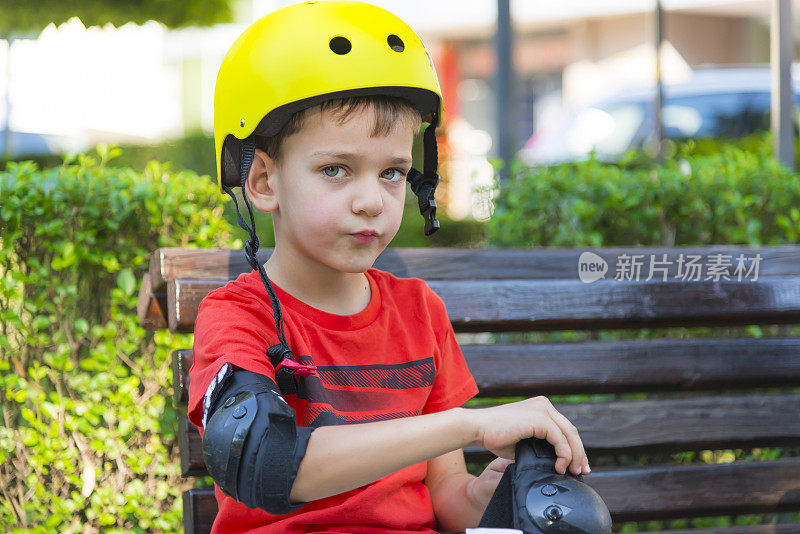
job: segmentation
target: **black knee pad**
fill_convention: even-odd
[[[275,382],[266,376],[231,366],[231,370],[221,378],[213,394],[210,405],[203,437],[203,457],[209,473],[224,493],[251,508],[260,508],[272,514],[287,514],[308,503],[290,503],[289,497],[300,462],[305,454],[312,427],[296,427],[296,414],[281,396]]]

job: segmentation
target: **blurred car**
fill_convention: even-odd
[[[51,134],[11,131],[9,136],[10,140],[8,147],[6,145],[6,131],[0,126],[0,159],[22,159],[28,157],[85,150],[87,146],[84,140],[79,136],[70,136]]]
[[[672,139],[707,138],[736,138],[761,130],[770,129],[770,100],[771,76],[769,67],[752,68],[718,68],[694,71],[689,80],[680,84],[664,85],[662,117],[664,137]],[[599,159],[612,160],[620,158],[628,149],[646,147],[655,135],[654,105],[655,87],[650,86],[621,92],[590,105],[565,112],[558,120],[537,130],[518,155],[527,164],[546,164],[587,159],[593,148]],[[794,120],[797,132],[797,108],[800,104],[800,72],[795,64],[793,68],[793,88],[795,109]]]

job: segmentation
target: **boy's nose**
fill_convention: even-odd
[[[381,188],[377,180],[374,179],[370,180],[365,180],[357,181],[352,206],[352,211],[357,214],[362,213],[369,216],[375,216],[380,214],[383,209],[383,201]]]

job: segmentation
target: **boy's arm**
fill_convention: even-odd
[[[471,489],[471,485],[476,477],[467,472],[463,451],[459,449],[432,459],[428,461],[428,468],[425,483],[429,490],[438,527],[442,530],[449,531],[461,531],[477,525],[488,503],[477,502],[476,496]]]
[[[300,464],[290,495],[291,502],[306,502],[345,492],[370,483],[382,477],[404,468],[478,442],[477,428],[465,408],[455,408],[450,410],[412,417],[369,423],[317,427],[311,434],[305,454]]]
[[[405,467],[443,455],[469,445],[483,446],[499,456],[513,460],[515,443],[530,436],[545,439],[554,445],[558,457],[555,466],[557,472],[564,473],[568,466],[576,476],[588,465],[582,443],[575,427],[555,409],[546,397],[538,397],[489,408],[473,409],[457,408],[418,416],[371,423],[319,427],[312,432],[290,494],[290,501],[305,502],[348,491],[367,484]]]
[[[462,531],[478,524],[490,501],[505,470],[512,460],[498,457],[492,460],[478,478],[467,472],[462,449],[432,459],[428,463],[428,471],[425,481],[431,495],[434,511],[439,528],[446,531]]]

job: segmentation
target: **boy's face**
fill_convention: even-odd
[[[362,272],[371,267],[377,257],[397,233],[402,218],[406,186],[406,175],[411,167],[411,155],[415,125],[409,120],[400,121],[388,135],[371,137],[375,113],[370,109],[353,112],[344,124],[339,124],[336,116],[316,108],[305,115],[302,129],[284,140],[278,165],[262,151],[256,159],[263,162],[264,173],[248,186],[248,194],[256,206],[265,211],[272,211],[276,238],[276,251],[288,268],[300,269],[305,272],[326,268],[349,273]]]

